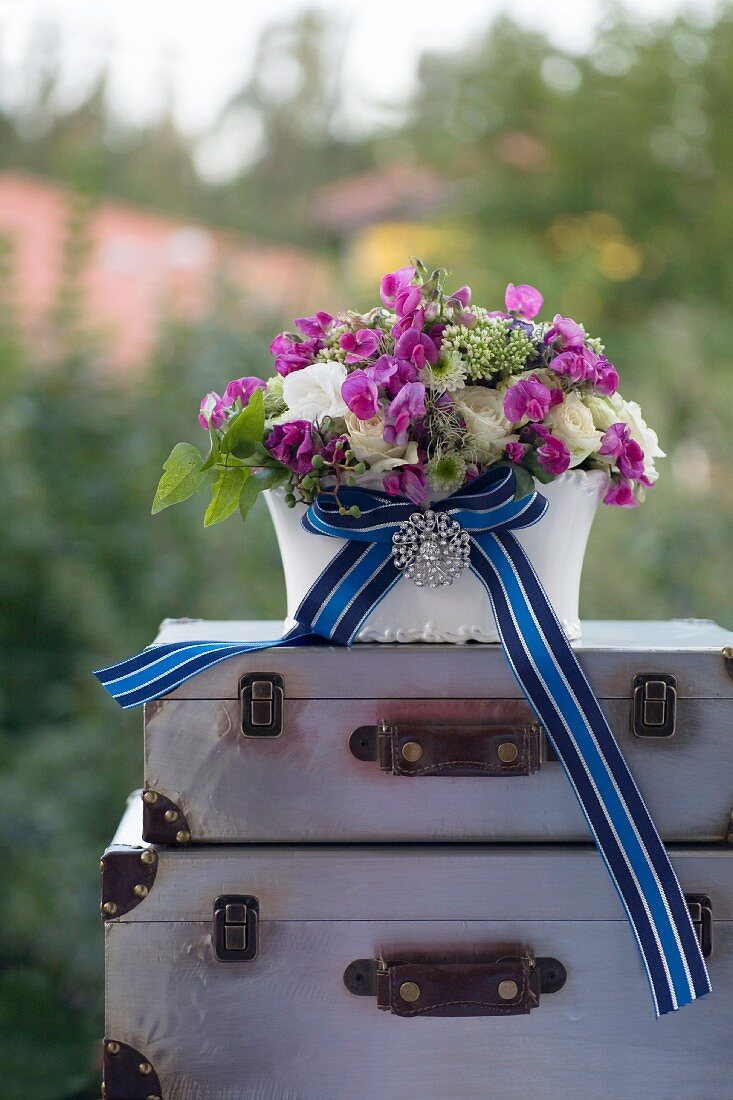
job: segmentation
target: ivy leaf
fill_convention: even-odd
[[[182,502],[199,492],[211,481],[211,475],[203,466],[202,456],[196,447],[188,443],[178,443],[164,464],[164,471],[157,488],[152,507],[152,514],[156,514],[171,505]]]
[[[264,490],[274,488],[282,484],[287,480],[289,473],[286,467],[280,465],[275,468],[253,470],[245,483],[239,501],[239,507],[242,518],[246,519],[259,494]]]
[[[233,452],[237,457],[245,458],[252,453],[254,445],[261,443],[264,433],[265,412],[264,407],[264,397],[262,389],[257,388],[252,393],[246,406],[238,415],[231,424],[221,440],[221,452],[226,453]]]
[[[247,475],[243,468],[237,467],[220,466],[218,470],[218,476],[212,488],[212,497],[204,517],[204,526],[208,527],[223,521],[236,509]]]

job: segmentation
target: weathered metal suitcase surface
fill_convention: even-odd
[[[528,1100],[729,1100],[733,1095],[733,851],[722,846],[679,850],[672,856],[708,957],[714,993],[677,1013],[655,1021],[640,958],[601,859],[590,847],[423,845],[273,847],[262,845],[147,849],[139,845],[139,799],[135,800],[103,862],[103,910],[106,922],[106,1100],[161,1097],[168,1100]]]
[[[587,827],[567,781],[536,723],[500,649],[495,646],[357,646],[352,648],[274,649],[224,661],[145,709],[145,838],[153,842],[198,841],[235,842],[466,840],[515,841],[588,840]],[[733,802],[733,636],[709,621],[586,623],[578,654],[665,841],[721,841],[727,836]],[[165,623],[158,641],[198,638],[260,638],[279,635],[281,624],[182,621]]]

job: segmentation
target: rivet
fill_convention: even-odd
[[[149,849],[145,849],[140,856],[140,860],[142,864],[148,865],[152,864],[155,860],[155,853]]]
[[[106,1045],[106,1049],[107,1053],[111,1055],[115,1055],[119,1052],[120,1048],[120,1044],[116,1041],[109,1041]]]
[[[141,898],[145,898],[148,894],[148,887],[143,884],[137,884],[134,888],[133,892],[137,897]]]
[[[408,1003],[413,1003],[417,1001],[422,993],[417,983],[408,981],[401,984],[399,991],[400,996],[402,1000]]]
[[[176,842],[183,844],[188,843],[191,839],[191,835],[189,831],[185,830],[179,830],[176,835]]]
[[[101,1098],[102,1097],[104,1099],[106,1096],[106,1086],[104,1081],[102,1081],[100,1085]]]
[[[102,912],[109,916],[113,916],[117,913],[118,909],[117,905],[113,902],[109,901],[102,904]]]
[[[153,1072],[153,1068],[150,1062],[142,1062],[138,1067],[140,1074],[145,1075],[149,1075]]]
[[[501,999],[505,1001],[513,1000],[517,997],[519,990],[518,984],[513,980],[502,980],[498,986],[498,994]]]
[[[497,752],[499,759],[502,763],[513,763],[518,757],[519,751],[516,745],[511,742],[506,742],[499,745]]]
[[[423,747],[417,742],[413,741],[409,741],[402,746],[401,753],[402,757],[407,761],[413,763],[419,761],[423,754]]]
[[[733,646],[725,646],[722,651],[724,658],[729,660],[733,659]]]
[[[143,801],[150,805],[154,804],[158,798],[158,793],[152,790],[148,790],[143,793]]]
[[[103,860],[100,860],[100,871],[103,872],[104,872],[105,868],[105,865]]]
[[[179,817],[178,811],[170,809],[165,811],[164,816],[165,821],[169,823],[173,823],[177,821]]]

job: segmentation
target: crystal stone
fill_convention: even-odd
[[[403,522],[393,536],[392,554],[395,566],[419,587],[427,586],[432,588],[450,585],[460,576],[468,564],[470,555],[470,538],[467,532],[463,531],[459,523],[445,513],[428,510],[424,512],[416,512]]]

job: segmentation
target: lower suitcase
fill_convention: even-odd
[[[733,1096],[733,850],[687,846],[672,855],[708,958],[714,992],[679,1012],[655,1021],[640,957],[598,853],[589,847],[430,845],[336,846],[218,846],[184,849],[146,848],[140,843],[139,798],[135,798],[103,862],[103,912],[106,922],[106,981],[105,1100],[528,1100],[731,1100]]]

